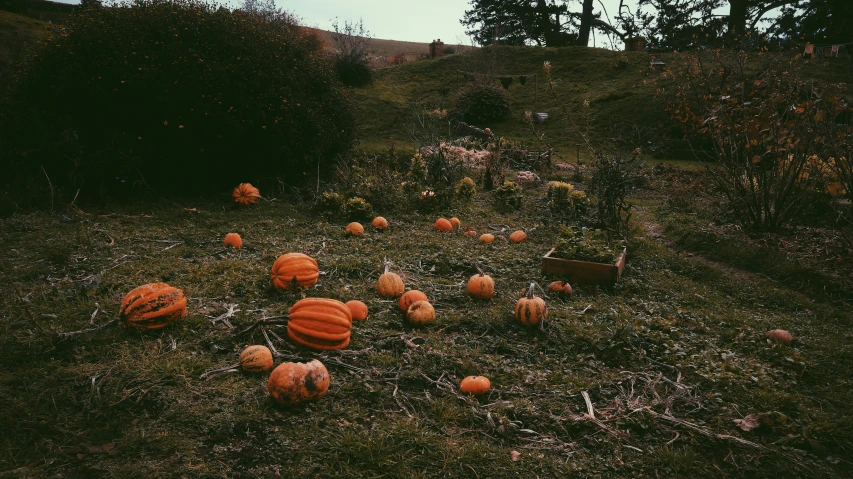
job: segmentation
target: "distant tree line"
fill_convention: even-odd
[[[615,43],[637,35],[644,36],[652,47],[678,49],[718,43],[727,38],[740,37],[748,33],[758,33],[772,38],[823,43],[844,43],[853,41],[853,0],[620,0],[617,11],[606,12],[602,3],[594,0],[472,0],[461,21],[477,44],[489,44],[559,46],[571,45],[588,46],[593,34],[598,31]]]

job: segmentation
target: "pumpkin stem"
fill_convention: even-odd
[[[534,296],[534,292],[536,284],[535,282],[532,282],[529,287],[526,297],[531,300]]]
[[[474,261],[473,264],[476,269],[481,277],[482,277],[485,275],[484,271],[480,268],[476,261]]]

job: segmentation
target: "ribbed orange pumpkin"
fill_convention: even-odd
[[[511,234],[509,238],[511,242],[518,243],[523,241],[527,239],[527,235],[524,231],[520,230],[517,230]]]
[[[368,315],[368,309],[365,303],[361,301],[355,300],[351,300],[344,304],[351,310],[353,321],[363,321],[367,319]]]
[[[235,202],[244,205],[254,204],[261,196],[258,189],[253,186],[249,183],[242,183],[232,191],[232,196]]]
[[[515,318],[522,324],[527,326],[536,325],[547,317],[547,308],[544,299],[534,296],[535,283],[531,283],[527,295],[517,301],[515,308]]]
[[[490,390],[490,380],[483,376],[468,376],[461,381],[460,386],[460,392],[477,396],[485,394]]]
[[[443,218],[439,218],[434,225],[434,229],[443,232],[451,231],[453,228],[451,222]]]
[[[258,345],[252,345],[244,349],[239,356],[240,367],[245,371],[254,373],[265,372],[271,370],[274,364],[272,353],[266,346]]]
[[[271,279],[274,286],[278,289],[290,289],[296,287],[306,288],[316,283],[319,277],[319,271],[317,261],[307,255],[300,253],[289,253],[279,257],[275,262],[272,268]]]
[[[288,336],[296,343],[315,350],[330,350],[346,348],[349,344],[352,324],[352,312],[345,304],[332,299],[320,298],[306,298],[297,302],[290,308],[287,329]]]
[[[549,286],[549,290],[562,296],[571,296],[573,292],[572,288],[570,284],[562,281],[554,281]]]
[[[484,274],[484,273],[477,265],[478,274],[476,274],[470,278],[467,284],[467,291],[472,296],[479,299],[491,299],[494,294],[494,280],[489,276]]]
[[[170,286],[164,283],[152,283],[135,288],[124,296],[120,308],[120,320],[123,326],[135,329],[159,329],[186,316],[187,312],[187,300],[182,290]]]
[[[410,305],[407,311],[407,318],[409,323],[415,326],[421,326],[433,323],[435,320],[435,311],[432,305],[427,301],[416,301]]]
[[[386,265],[384,273],[379,278],[376,285],[377,291],[380,297],[391,298],[401,296],[405,290],[405,286],[400,276],[395,273],[389,271],[390,267]]]
[[[494,242],[495,238],[492,234],[487,233],[480,236],[479,239],[480,242],[489,244]]]
[[[345,231],[347,235],[356,236],[356,237],[360,236],[364,234],[364,228],[359,222],[353,222],[348,224]]]
[[[309,401],[317,400],[323,397],[328,390],[330,383],[330,375],[323,363],[315,359],[307,363],[297,363],[289,362],[280,364],[271,374],[268,381],[268,389],[273,399],[278,403],[284,406],[290,406]]]
[[[380,231],[384,231],[388,228],[388,224],[387,220],[383,217],[377,217],[373,219],[372,223],[371,223],[374,228]]]
[[[242,248],[243,242],[239,234],[235,233],[228,233],[224,239],[224,245],[232,247],[237,249]]]
[[[405,313],[408,309],[411,304],[417,301],[430,301],[426,294],[418,290],[411,290],[404,293],[400,298],[398,305],[400,310]]]
[[[459,228],[461,225],[461,223],[459,219],[455,217],[453,217],[448,221],[450,222],[452,227],[455,228]]]

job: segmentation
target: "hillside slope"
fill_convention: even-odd
[[[622,148],[639,148],[658,159],[694,160],[690,145],[683,139],[680,126],[669,119],[654,81],[663,73],[650,68],[651,54],[644,52],[623,52],[581,47],[548,48],[526,47],[501,47],[497,56],[494,72],[512,77],[513,81],[509,88],[512,110],[510,119],[479,128],[490,127],[497,136],[537,145],[529,125],[522,122],[525,111],[548,112],[550,120],[536,128],[545,134],[545,142],[551,144],[566,159],[575,160],[580,137],[575,133],[559,105],[565,105],[580,128],[587,128],[597,147],[606,147],[616,142]],[[454,108],[457,90],[465,85],[464,75],[457,75],[457,71],[477,71],[478,51],[409,63],[376,71],[373,85],[350,90],[361,111],[362,147],[369,151],[385,150],[392,140],[400,146],[415,148],[409,129],[416,121],[409,104],[413,101],[428,100],[439,101],[439,88],[446,87],[451,90],[443,106],[450,111]],[[805,77],[832,84],[850,83],[853,78],[853,66],[850,55],[827,59],[805,60],[790,51],[791,60],[801,66]],[[543,64],[550,61],[555,95],[547,88]],[[519,84],[519,75],[539,73],[537,96],[536,82],[529,76],[525,85]],[[675,54],[657,54],[656,58],[670,65]],[[580,157],[584,159],[584,149],[580,148]],[[493,83],[501,85],[496,77]]]
[[[597,140],[610,139],[615,132],[640,139],[633,127],[640,124],[644,130],[666,131],[671,125],[651,83],[660,73],[649,69],[649,54],[641,52],[615,52],[601,49],[573,47],[559,48],[532,48],[504,47],[499,50],[494,71],[512,77],[513,81],[509,88],[512,111],[510,118],[499,123],[477,126],[491,128],[495,134],[513,140],[535,143],[530,127],[522,122],[525,111],[548,112],[549,122],[537,126],[545,135],[545,140],[557,148],[558,152],[574,158],[579,137],[569,130],[566,115],[561,111],[560,103],[569,108],[581,127],[589,126],[591,136]],[[407,129],[415,118],[407,105],[414,100],[440,100],[439,89],[445,87],[451,89],[444,108],[453,109],[457,91],[466,85],[465,75],[456,72],[476,71],[477,52],[416,62],[377,71],[373,85],[351,90],[362,112],[362,142],[365,149],[385,148],[390,140],[414,147]],[[556,97],[548,90],[543,64],[550,61]],[[519,81],[519,75],[527,75],[527,82],[522,86]],[[589,108],[582,106],[589,100]],[[496,77],[495,84],[501,85]]]

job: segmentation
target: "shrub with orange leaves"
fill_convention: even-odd
[[[850,126],[839,125],[836,119],[843,110],[843,86],[803,80],[799,74],[798,59],[790,60],[781,54],[760,50],[749,50],[745,43],[743,48],[698,51],[676,55],[673,69],[666,71],[664,90],[672,92],[667,99],[667,106],[674,118],[681,121],[687,131],[706,136],[712,140],[713,148],[707,155],[705,163],[723,194],[729,211],[742,225],[762,229],[776,229],[794,220],[806,210],[812,211],[814,205],[842,192],[844,188],[836,171],[839,158],[850,157],[837,150],[846,146],[845,136],[850,134]]]

